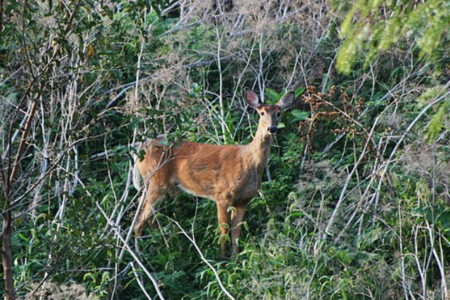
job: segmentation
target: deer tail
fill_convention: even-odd
[[[132,172],[132,179],[134,187],[139,191],[141,188],[141,178],[138,166],[138,157],[134,152],[132,155],[134,163],[133,169]]]

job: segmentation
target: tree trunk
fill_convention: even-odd
[[[7,210],[2,213],[3,219],[3,230],[1,235],[2,241],[2,256],[4,275],[5,288],[6,300],[16,300],[15,293],[13,271],[12,242],[11,244],[12,228],[12,217],[11,212],[7,207]]]

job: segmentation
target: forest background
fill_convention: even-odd
[[[90,0],[0,0],[0,199],[2,226],[2,260],[0,296],[5,299],[418,299],[450,299],[449,120],[449,43],[450,5],[447,1],[427,0],[312,1],[276,0],[170,1]],[[257,117],[241,96],[245,86],[255,90],[267,103],[275,103],[287,90],[295,90],[298,105],[283,115],[282,128],[274,143],[260,194],[250,203],[240,242],[242,252],[234,259],[220,260],[215,203],[184,195],[159,203],[157,217],[158,229],[146,229],[147,238],[139,241],[140,252],[135,248],[132,225],[140,194],[130,186],[133,144],[163,133],[170,140],[188,140],[219,145],[249,143],[256,129]]]

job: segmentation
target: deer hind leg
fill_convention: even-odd
[[[243,221],[246,209],[246,205],[236,205],[234,208],[232,215],[231,236],[232,247],[232,251],[233,255],[237,255],[239,252],[239,248],[237,243],[240,236]]]
[[[224,205],[218,202],[217,205],[218,220],[220,233],[220,240],[221,254],[222,258],[226,258],[228,255],[228,243],[229,239],[228,235],[230,224],[230,214],[228,211],[229,205]]]
[[[138,216],[135,227],[135,236],[138,237],[142,236],[143,230],[147,221],[154,213],[153,208],[154,204],[162,198],[162,194],[161,189],[156,188],[156,189],[149,186],[147,194],[141,197],[140,201],[144,201],[144,202]]]

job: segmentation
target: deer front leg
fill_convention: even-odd
[[[234,207],[234,210],[232,215],[231,236],[232,247],[233,255],[237,255],[239,252],[239,248],[237,242],[237,241],[240,236],[242,223],[243,221],[246,209],[246,205],[238,205]]]
[[[221,254],[222,258],[226,258],[228,253],[228,241],[229,237],[228,235],[230,224],[229,225],[230,216],[228,210],[230,206],[223,203],[217,202],[218,221],[220,233],[220,238]]]

